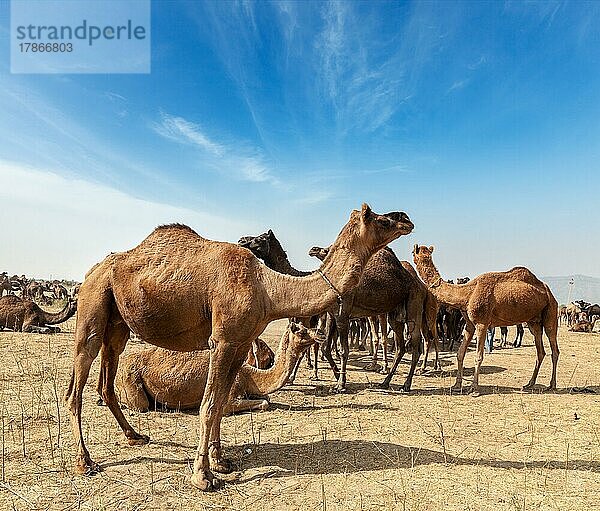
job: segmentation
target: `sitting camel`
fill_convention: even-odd
[[[595,324],[597,320],[593,322],[593,323],[586,320],[581,320],[569,328],[568,330],[572,332],[589,333],[593,331]]]
[[[373,254],[397,238],[412,232],[414,225],[404,212],[395,212],[379,215],[365,203],[360,211],[353,211],[319,270],[306,277],[293,277],[275,272],[264,265],[248,250],[233,244],[205,239],[188,226],[177,224],[158,227],[137,246],[124,252],[110,254],[88,272],[79,292],[71,377],[65,396],[76,447],[75,468],[78,473],[92,475],[102,469],[92,459],[84,441],[82,423],[82,400],[91,365],[97,356],[101,357],[100,382],[102,397],[131,445],[147,444],[150,438],[137,432],[128,422],[119,406],[114,390],[114,381],[119,359],[132,331],[141,339],[156,346],[183,352],[211,348],[208,377],[199,413],[199,445],[190,482],[202,491],[214,490],[219,483],[213,472],[232,472],[231,463],[223,457],[221,442],[221,421],[223,408],[252,343],[271,321],[284,318],[313,316],[329,310],[347,293],[358,285],[364,269]]]
[[[159,405],[166,408],[184,410],[199,409],[208,377],[210,354],[209,349],[189,352],[178,352],[156,347],[148,347],[125,354],[118,369],[115,381],[118,400],[129,408],[144,412],[148,411]],[[268,370],[257,369],[246,363],[241,368],[235,380],[224,408],[224,415],[249,410],[266,410],[269,402],[265,399],[248,399],[249,396],[265,396],[282,388],[287,381],[297,361],[307,347],[322,340],[314,330],[310,330],[296,323],[290,323],[281,338],[274,365]]]
[[[461,390],[464,356],[475,331],[477,332],[477,350],[475,371],[471,391],[476,395],[480,394],[478,382],[483,356],[486,334],[488,327],[505,326],[526,322],[534,336],[537,350],[537,359],[531,380],[524,388],[528,389],[534,386],[545,353],[542,338],[544,330],[549,340],[552,352],[552,374],[549,389],[556,389],[556,375],[559,352],[557,340],[558,321],[557,316],[558,304],[548,286],[541,281],[527,268],[517,267],[505,272],[492,272],[483,274],[463,285],[450,285],[442,279],[432,260],[433,247],[428,247],[415,245],[413,255],[418,272],[438,300],[460,309],[467,321],[465,337],[460,346],[457,357],[458,361],[458,371],[454,390]]]
[[[70,318],[75,314],[77,306],[76,302],[72,301],[68,301],[64,308],[60,312],[54,313],[47,312],[40,308],[35,302],[12,295],[8,295],[0,298],[0,329],[7,328],[14,331],[34,333],[54,333],[61,330],[57,327],[47,326],[54,325],[64,322]]]

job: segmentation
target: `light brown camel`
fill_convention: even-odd
[[[94,473],[101,468],[92,460],[84,442],[81,424],[82,394],[93,361],[101,351],[100,387],[103,398],[131,445],[145,444],[150,439],[132,429],[120,408],[114,392],[114,381],[119,359],[132,330],[143,341],[180,352],[211,348],[208,378],[200,410],[199,447],[191,478],[192,484],[202,490],[213,490],[218,481],[211,471],[228,472],[232,470],[229,462],[223,459],[220,438],[220,425],[224,406],[232,385],[252,343],[271,320],[283,318],[313,316],[331,308],[342,295],[356,286],[371,255],[399,236],[410,233],[414,226],[405,213],[395,212],[379,216],[364,203],[361,211],[353,211],[319,270],[307,277],[292,277],[275,272],[262,265],[251,252],[237,245],[204,239],[189,227],[175,224],[157,228],[138,246],[126,252],[111,254],[91,269],[80,289],[75,337],[73,373],[65,396],[71,415],[73,432],[78,449],[75,466],[78,473]]]
[[[582,311],[582,309],[576,303],[572,302],[566,306],[567,322],[567,326],[571,326],[577,322]]]
[[[453,389],[460,390],[462,385],[464,355],[476,330],[477,336],[477,350],[475,370],[471,391],[477,395],[479,391],[479,377],[484,349],[484,344],[488,327],[509,326],[526,321],[534,337],[537,350],[537,359],[531,380],[524,388],[529,389],[534,386],[543,359],[545,355],[542,337],[544,330],[549,340],[552,353],[552,374],[549,389],[556,389],[556,375],[559,352],[557,340],[557,318],[558,304],[548,286],[541,281],[530,271],[523,267],[517,267],[505,272],[495,272],[485,273],[462,285],[449,284],[442,279],[432,260],[433,247],[428,247],[415,245],[413,253],[414,261],[420,276],[429,287],[439,302],[451,305],[461,310],[466,321],[466,333],[458,352],[458,373]]]
[[[77,306],[76,302],[68,301],[64,308],[60,312],[54,313],[47,312],[40,308],[35,302],[12,295],[8,295],[0,298],[0,330],[3,328],[8,328],[14,331],[34,333],[53,333],[61,330],[57,327],[47,326],[54,325],[64,322],[75,314]]]
[[[156,407],[186,410],[198,409],[201,403],[208,376],[210,357],[210,351],[178,352],[156,347],[147,347],[126,354],[122,357],[115,380],[118,399],[129,408],[144,412]],[[282,388],[287,381],[297,361],[306,348],[321,340],[315,330],[309,330],[297,323],[290,323],[281,337],[274,365],[266,370],[257,369],[248,364],[243,364],[232,387],[224,408],[224,415],[249,410],[264,410],[268,408],[268,401],[263,397],[259,399],[248,399],[252,397],[265,396]]]

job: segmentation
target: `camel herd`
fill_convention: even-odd
[[[328,363],[336,381],[334,391],[345,392],[350,347],[363,347],[369,334],[372,339],[372,359],[367,369],[378,370],[378,346],[382,345],[385,377],[379,386],[388,388],[405,353],[410,352],[410,368],[401,388],[408,393],[422,352],[425,370],[430,349],[435,349],[434,368],[439,368],[439,345],[458,345],[458,371],[452,391],[462,390],[464,359],[469,344],[476,337],[475,371],[468,391],[477,396],[487,328],[501,327],[501,343],[507,345],[507,326],[518,325],[514,346],[520,345],[526,324],[534,337],[537,354],[532,376],[524,389],[534,387],[545,353],[542,337],[546,336],[551,347],[552,371],[548,389],[556,389],[559,352],[557,339],[558,323],[564,317],[549,287],[525,268],[486,273],[472,279],[444,280],[433,262],[434,247],[415,245],[412,254],[413,264],[400,260],[387,244],[413,231],[414,225],[404,212],[377,214],[366,204],[354,211],[330,247],[313,247],[309,253],[321,262],[318,271],[304,272],[294,268],[273,232],[241,238],[237,244],[207,240],[185,225],[173,224],[158,227],[137,246],[125,252],[110,254],[87,273],[74,301],[67,292],[56,291],[67,302],[62,311],[52,314],[44,311],[28,297],[40,296],[26,279],[0,274],[0,289],[21,290],[21,298],[12,294],[0,298],[0,326],[21,331],[47,333],[46,329],[72,316],[77,308],[72,376],[65,395],[77,447],[76,472],[91,475],[100,470],[86,447],[81,423],[83,390],[93,361],[100,354],[99,393],[131,445],[144,445],[150,439],[131,427],[120,406],[143,412],[159,408],[199,409],[199,445],[190,483],[204,492],[221,486],[215,473],[228,473],[234,469],[222,453],[220,427],[223,415],[246,410],[262,410],[268,407],[267,395],[293,380],[304,355],[318,379],[319,350]],[[285,318],[290,320],[275,354],[259,337],[269,322]],[[132,333],[147,344],[129,350],[119,359]],[[580,303],[576,307],[592,322],[595,305]],[[387,348],[394,344],[394,360],[388,369]],[[567,314],[565,318],[574,328],[578,323]],[[339,351],[339,367],[332,351]]]

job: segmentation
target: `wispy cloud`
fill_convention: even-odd
[[[237,179],[253,182],[264,182],[276,185],[280,184],[280,180],[275,177],[262,152],[259,148],[255,148],[243,143],[228,143],[215,140],[207,134],[200,124],[190,121],[178,116],[162,113],[160,121],[152,123],[152,129],[166,139],[182,144],[189,145],[197,149],[199,158],[206,166]]]
[[[448,90],[448,93],[453,92],[453,91],[462,89],[467,86],[470,80],[468,79],[464,79],[462,80],[458,80],[453,83]]]

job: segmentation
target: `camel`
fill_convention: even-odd
[[[513,347],[518,348],[516,347],[521,347],[524,334],[524,328],[522,323],[518,323],[516,326],[516,335],[515,339],[513,343]]]
[[[579,316],[582,312],[580,306],[573,302],[571,302],[566,306],[567,322],[567,326],[571,326],[579,320]]]
[[[373,212],[366,203],[360,211],[353,211],[319,270],[306,277],[292,277],[275,272],[260,263],[250,251],[233,244],[207,240],[186,225],[174,224],[158,227],[136,247],[126,252],[111,254],[89,271],[80,289],[71,379],[65,395],[77,448],[75,470],[82,474],[94,474],[101,469],[92,459],[85,445],[81,424],[82,396],[92,362],[101,352],[101,372],[99,386],[103,398],[131,445],[147,444],[149,438],[136,432],[128,422],[119,406],[114,390],[114,381],[119,359],[132,330],[140,339],[156,346],[178,351],[191,351],[210,348],[209,373],[199,413],[199,444],[190,483],[202,491],[214,490],[219,483],[213,472],[232,472],[231,463],[223,458],[220,437],[220,424],[227,397],[252,343],[271,321],[282,318],[314,316],[329,309],[359,283],[364,268],[373,254],[398,237],[410,233],[415,227],[405,213],[395,212],[381,215]]]
[[[412,357],[410,369],[403,386],[403,391],[409,392],[421,349],[421,325],[426,294],[411,273],[405,269],[390,247],[385,247],[372,256],[367,265],[358,286],[343,296],[340,304],[329,311],[328,322],[335,321],[339,335],[339,339],[342,350],[341,368],[338,368],[331,354],[332,339],[329,338],[323,349],[337,380],[336,391],[343,393],[346,389],[346,370],[349,353],[348,332],[350,318],[387,315],[388,321],[399,341],[396,343],[397,349],[392,366],[385,380],[380,384],[381,388],[388,388],[399,364],[406,351],[404,339],[404,323],[408,325]],[[319,258],[328,257],[329,248],[314,247],[309,251],[309,255]],[[384,331],[387,335],[387,327]]]
[[[485,273],[462,285],[449,284],[442,279],[432,260],[433,246],[429,247],[414,245],[413,258],[420,276],[440,302],[459,308],[466,320],[466,333],[458,352],[458,371],[453,390],[460,390],[462,386],[464,356],[475,331],[477,335],[477,350],[473,383],[470,389],[475,395],[479,395],[479,378],[487,329],[491,327],[513,325],[519,323],[526,322],[534,336],[537,350],[537,358],[533,374],[529,382],[524,388],[529,389],[534,386],[543,359],[545,355],[542,337],[544,330],[549,340],[552,353],[552,375],[548,389],[556,389],[556,375],[559,352],[557,337],[558,322],[557,318],[558,304],[548,286],[542,282],[530,271],[523,267],[517,267],[505,272],[495,272]]]
[[[267,267],[277,272],[298,277],[308,276],[310,272],[298,270],[292,266],[283,247],[270,228],[267,232],[257,236],[244,236],[237,241],[239,245],[250,250],[255,256],[263,261]],[[313,367],[310,357],[310,350],[306,350],[303,354],[302,359],[306,353],[309,370],[314,368],[314,374],[313,379],[318,379],[317,373],[318,369],[317,365],[319,344],[315,343],[313,347],[315,362]],[[295,318],[308,328],[316,325],[317,318]],[[300,359],[297,366],[290,376],[290,383],[294,382],[300,362]]]
[[[11,282],[6,272],[2,272],[0,275],[0,296],[1,298],[5,290],[6,291],[8,295],[12,294],[13,289],[11,288],[13,287]]]
[[[68,298],[69,296],[67,289],[61,284],[57,282],[56,282],[52,284],[51,289],[54,299],[59,300],[64,300]]]
[[[57,327],[47,326],[54,325],[64,322],[74,315],[76,311],[76,302],[68,301],[64,308],[58,313],[53,313],[47,312],[40,308],[35,302],[12,295],[8,295],[0,298],[0,329],[4,328],[8,328],[14,331],[34,333],[53,333],[61,330]]]
[[[115,381],[119,401],[131,409],[144,412],[159,406],[178,410],[195,410],[200,406],[208,376],[210,357],[210,351],[178,352],[156,347],[147,347],[124,355],[118,369]],[[266,370],[257,369],[246,363],[242,365],[229,394],[223,411],[223,415],[250,410],[264,410],[268,408],[268,402],[265,398],[248,400],[247,396],[265,396],[282,388],[287,381],[297,361],[306,348],[321,340],[315,330],[308,330],[304,326],[291,322],[281,337],[274,365]]]
[[[575,324],[568,329],[569,331],[574,332],[586,333],[590,333],[593,331],[596,321],[592,322],[584,320],[580,320]]]

